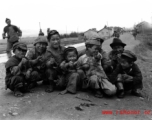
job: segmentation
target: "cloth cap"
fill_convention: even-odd
[[[112,47],[118,45],[120,45],[124,47],[127,45],[120,40],[121,39],[115,38],[114,38],[112,43],[109,45]]]
[[[96,38],[92,38],[92,39],[86,41],[85,44],[88,45],[86,44],[99,45],[100,46],[101,45],[100,40]]]
[[[122,53],[121,57],[123,58],[124,57],[129,59],[133,61],[134,63],[137,59],[137,58],[135,54],[128,50],[126,50]]]
[[[86,41],[86,44],[95,44],[95,45],[101,45],[104,42],[104,39],[100,37],[100,35],[96,31],[92,31],[91,30],[84,33],[85,41]],[[96,40],[96,41],[92,41],[92,40]],[[99,41],[97,42],[97,41]],[[98,42],[99,42],[99,43]]]
[[[85,33],[84,34],[86,41],[88,40],[97,39],[101,42],[99,43],[103,43],[104,41],[104,39],[100,37],[100,35],[95,31],[89,31]]]
[[[48,45],[47,38],[44,36],[40,36],[36,38],[34,43],[34,47],[37,43],[46,43],[46,45]]]
[[[65,48],[64,51],[64,55],[68,54],[66,53],[70,51],[75,51],[78,56],[78,52],[76,48],[74,47],[68,46],[70,47]]]
[[[14,53],[15,49],[18,49],[19,48],[23,50],[27,50],[27,45],[25,43],[21,42],[18,42],[14,44],[13,47],[13,51]]]

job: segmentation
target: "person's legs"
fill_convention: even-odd
[[[128,82],[127,79],[130,79],[130,76],[122,75],[121,76],[119,80],[118,79],[116,85],[118,89],[118,94],[117,94],[119,98],[123,98],[124,96],[124,91],[127,91],[131,90],[132,92],[131,93],[136,96],[140,95],[136,92],[137,90],[141,85],[140,83],[135,85],[134,82],[130,82],[132,81]]]
[[[63,85],[65,85],[65,90],[60,93],[61,94],[66,94],[68,92],[74,94],[76,93],[79,88],[81,88],[82,84],[80,83],[82,82],[80,78],[80,74],[75,72],[74,73],[70,73],[66,75],[64,83],[62,82]]]
[[[9,59],[12,55],[11,50],[13,46],[13,43],[12,43],[8,41],[7,40],[7,45],[6,50],[7,56]]]
[[[63,92],[62,90],[59,94],[63,95],[67,93],[69,91],[65,88],[67,88],[68,80],[69,75],[65,74],[60,77],[59,78],[59,79],[56,84],[56,87],[61,90],[62,88]],[[64,89],[64,90],[63,91],[63,89]]]
[[[102,79],[101,82],[101,86],[103,91],[106,95],[111,96],[115,95],[117,90],[116,86],[109,82],[108,79]]]
[[[75,94],[77,92],[78,82],[80,82],[79,78],[80,80],[80,77],[78,73],[71,73],[68,78],[67,88],[66,88],[68,92]]]
[[[141,88],[137,85],[133,85],[135,84],[132,82],[128,82],[130,83],[124,83],[124,90],[127,91],[131,90],[131,93],[133,96],[142,97],[142,94],[138,92],[138,88],[139,89]]]
[[[9,84],[10,85],[7,85],[8,88],[13,91],[15,96],[18,97],[24,96],[23,95],[23,91],[25,91],[25,81],[24,83],[25,78],[21,76],[15,76],[11,78]]]
[[[95,75],[94,75],[90,77],[89,86],[90,88],[95,89],[100,89],[100,87],[98,83],[98,77]]]
[[[56,89],[61,90],[65,89],[67,85],[66,77],[65,73],[64,75],[58,76],[58,78],[55,82],[55,87]]]
[[[122,83],[124,88],[124,91],[128,91],[131,90],[131,94],[135,96],[141,97],[142,96],[138,91],[137,93],[137,89],[142,89],[142,82],[140,79],[137,83],[136,81],[136,85],[133,81],[126,81],[131,78],[130,77],[128,74],[128,76],[124,75],[122,75],[121,80]]]
[[[102,95],[101,91],[98,80],[98,76],[96,75],[94,75],[90,77],[89,80],[89,87],[95,91],[95,97],[102,98],[103,97],[103,93]]]
[[[119,82],[116,83],[117,89],[117,97],[120,98],[124,98],[125,93],[124,92],[124,88],[123,83],[119,81]]]
[[[79,89],[83,89],[87,88],[87,84],[84,83],[88,80],[87,79],[86,76],[83,70],[77,70],[78,75],[79,74],[78,87],[77,88]]]
[[[57,76],[58,76],[57,71],[56,71],[53,69],[47,69],[45,73],[46,77],[46,80],[45,78],[44,83],[48,84],[47,85],[47,87],[45,91],[48,92],[53,92],[55,87],[55,83],[54,80],[58,79]]]
[[[41,77],[41,73],[40,73],[37,71],[32,71],[30,77],[28,81],[29,86],[29,90],[30,89],[37,86],[37,82],[41,80],[42,78]]]
[[[115,82],[117,89],[117,97],[120,98],[124,98],[125,94],[124,89],[124,82],[126,78],[127,77],[122,74],[119,74],[119,79],[117,79],[116,84]]]

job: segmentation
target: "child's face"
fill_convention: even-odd
[[[88,49],[91,55],[94,55],[98,53],[99,51],[98,52],[98,47],[99,46],[96,45],[92,46],[92,47]]]
[[[17,57],[21,59],[25,57],[27,50],[24,50],[19,48],[17,49],[16,49],[14,53]]]
[[[56,49],[59,48],[60,44],[60,36],[57,34],[53,35],[50,39],[49,46],[50,46]]]
[[[122,58],[120,59],[120,63],[123,69],[127,69],[127,68],[131,67],[132,64],[130,63],[126,60]]]
[[[115,45],[117,46],[113,46],[112,50],[113,48],[113,51],[120,53],[122,53],[124,51],[124,47],[120,45]]]
[[[46,45],[47,47],[46,43],[37,43],[35,46],[37,51],[40,53],[43,53],[46,49]]]
[[[75,52],[76,51],[70,51],[69,53],[68,51],[67,58],[68,63],[70,61],[75,62],[77,60],[77,56]]]

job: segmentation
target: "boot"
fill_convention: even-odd
[[[54,91],[55,85],[56,84],[52,81],[49,81],[49,83],[50,84],[46,85],[45,93],[46,92],[50,93]]]
[[[118,91],[117,97],[120,98],[124,98],[125,95],[124,90],[119,90],[121,91]]]
[[[97,89],[96,91],[95,89],[95,95],[94,96],[98,98],[103,98],[103,95],[101,91]]]
[[[120,82],[118,82],[117,85],[118,92],[117,93],[117,97],[120,98],[124,98],[125,93],[124,92],[124,88],[122,83]]]
[[[142,97],[143,97],[141,93],[137,92],[137,90],[132,90],[131,93],[133,96]]]
[[[52,85],[47,85],[47,88],[46,86],[45,92],[46,92],[50,93],[54,91],[54,86]]]

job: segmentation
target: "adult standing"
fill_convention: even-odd
[[[19,41],[19,37],[22,36],[22,31],[16,26],[11,24],[11,20],[7,18],[6,17],[5,23],[6,21],[7,26],[4,27],[3,34],[2,35],[3,39],[7,38],[7,45],[6,50],[8,58],[10,58],[12,56],[11,51],[12,48],[14,43],[18,42]],[[7,37],[6,35],[7,33]]]

